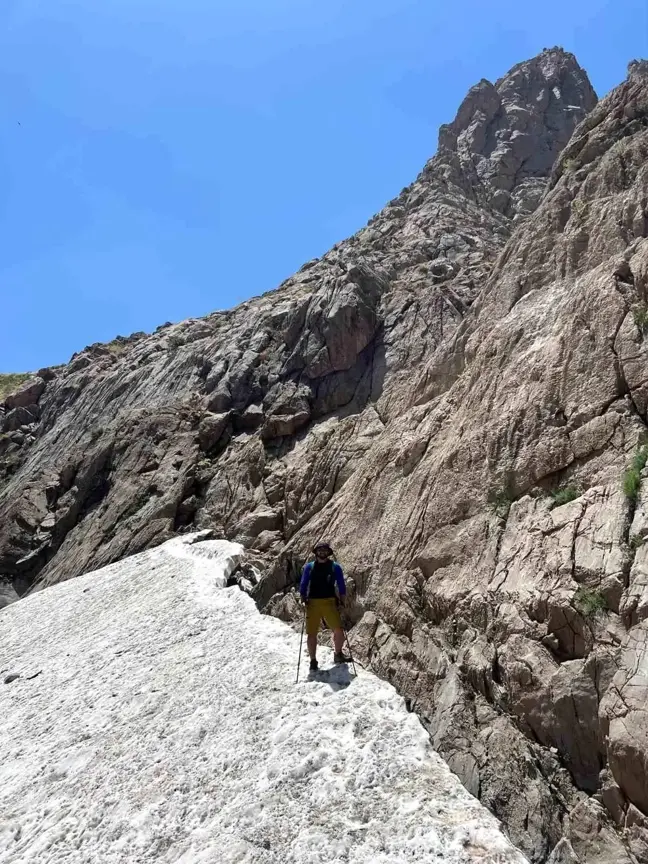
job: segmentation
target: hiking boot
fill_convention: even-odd
[[[318,661],[314,658],[310,660],[310,670],[313,671],[317,671],[318,669]]]
[[[349,663],[351,658],[347,656],[342,652],[334,653],[334,664],[340,664]]]

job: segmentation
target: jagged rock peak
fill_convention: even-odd
[[[462,103],[453,122],[440,127],[438,161],[449,163],[454,169],[454,176],[447,177],[467,189],[474,190],[476,199],[509,216],[524,215],[534,210],[543,192],[545,180],[558,155],[569,140],[576,126],[596,104],[597,98],[586,73],[579,65],[574,55],[559,48],[550,48],[531,59],[516,65],[494,84],[484,78],[470,90]]]
[[[628,64],[628,73],[630,77],[644,81],[648,79],[648,60],[642,59],[635,59]]]

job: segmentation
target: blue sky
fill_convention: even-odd
[[[0,322],[0,371],[18,371],[63,362],[87,344],[227,307],[274,287],[299,267],[357,229],[414,178],[435,149],[438,125],[452,119],[467,89],[484,76],[494,81],[514,64],[558,43],[576,54],[600,96],[624,79],[629,60],[648,55],[648,4],[643,0],[547,0],[538,6],[505,0],[449,2],[432,0],[3,0],[0,9]]]

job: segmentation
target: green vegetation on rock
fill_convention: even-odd
[[[595,617],[598,613],[607,609],[607,603],[600,591],[590,589],[584,586],[579,586],[574,596],[573,601],[575,607],[584,617],[589,618]]]
[[[31,377],[29,373],[0,373],[0,400],[4,400],[9,395],[19,388],[25,381]]]
[[[633,310],[634,323],[643,336],[648,328],[648,310],[644,305],[637,307]]]
[[[643,445],[637,451],[634,456],[630,467],[624,472],[623,479],[623,491],[626,497],[632,502],[636,501],[641,484],[641,474],[648,460],[648,445]]]
[[[505,487],[497,489],[492,489],[488,496],[489,503],[492,509],[499,518],[506,519],[508,515],[511,505],[515,499],[511,491]]]
[[[556,490],[552,490],[550,494],[553,500],[553,506],[561,506],[574,500],[581,496],[581,492],[574,486],[564,486]]]

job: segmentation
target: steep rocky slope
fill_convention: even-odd
[[[494,86],[484,81],[469,92],[453,124],[441,129],[439,151],[415,182],[357,234],[299,272],[275,292],[222,313],[86,349],[63,368],[45,370],[5,402],[0,539],[0,572],[12,577],[21,593],[37,578],[45,584],[72,576],[162,539],[187,523],[207,524],[253,539],[264,533],[262,545],[278,549],[341,486],[380,428],[403,410],[403,390],[421,364],[462,321],[511,231],[510,213],[532,206],[529,185],[545,182],[556,154],[597,99],[573,56],[555,50],[515,68]],[[327,460],[311,480],[292,462],[297,436],[310,453],[305,461]]]
[[[452,124],[441,128],[438,151],[417,180],[357,235],[305,267],[278,290],[232,310],[85,350],[63,369],[45,370],[5,402],[0,509],[0,571],[19,593],[60,581],[166,539],[187,526],[208,527],[253,549],[263,577],[254,592],[260,606],[285,618],[296,614],[291,588],[314,535],[331,537],[353,583],[354,644],[370,665],[395,684],[428,726],[434,744],[467,786],[502,819],[514,841],[536,862],[648,861],[648,617],[647,498],[640,485],[641,460],[623,490],[622,477],[643,439],[648,401],[646,354],[648,255],[648,83],[645,63],[632,63],[628,80],[598,104],[586,77],[572,56],[554,48],[517,67],[494,85],[483,81],[469,92]]]
[[[644,341],[647,279],[648,93],[645,64],[635,64],[627,81],[600,104],[580,126],[556,166],[544,201],[509,242],[473,312],[458,330],[446,355],[433,357],[406,397],[411,406],[377,438],[367,459],[308,528],[335,537],[358,582],[364,614],[355,631],[374,667],[391,678],[427,720],[434,742],[469,787],[501,815],[532,858],[540,861],[565,829],[577,860],[633,860],[605,825],[603,807],[581,793],[595,793],[621,826],[637,860],[647,861],[648,675],[644,546],[646,528],[642,492],[635,501],[632,482],[622,491],[622,477],[645,434],[647,355]],[[570,814],[562,826],[562,808]]]

